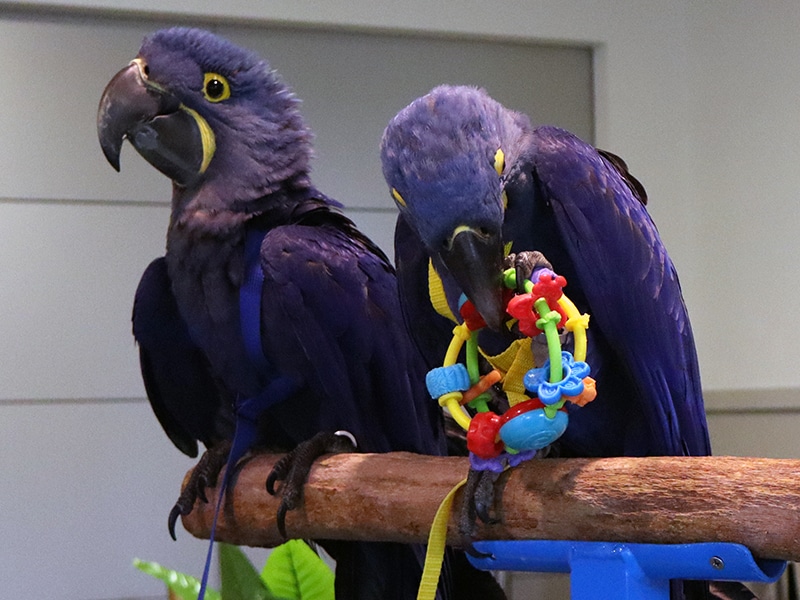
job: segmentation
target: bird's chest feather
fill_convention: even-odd
[[[239,305],[239,293],[243,275],[243,240],[241,235],[215,236],[199,235],[182,228],[173,228],[168,232],[167,263],[173,291],[181,314],[188,325],[192,339],[205,353],[215,374],[233,395],[251,395],[256,393],[260,387],[258,377],[246,356],[242,339]]]

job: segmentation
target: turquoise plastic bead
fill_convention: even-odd
[[[519,451],[536,450],[545,447],[561,437],[568,425],[568,416],[566,412],[558,411],[553,419],[547,417],[543,409],[539,408],[521,414],[510,420],[501,427],[499,433],[500,437],[507,446]]]
[[[468,372],[466,368],[463,364],[458,363],[453,365],[444,367],[440,367],[430,370],[426,376],[426,386],[431,396],[435,399],[437,399],[445,394],[457,391],[467,391],[470,387],[470,380]]]

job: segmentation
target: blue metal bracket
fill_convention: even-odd
[[[786,568],[786,561],[755,559],[745,546],[729,543],[700,543],[675,545],[537,540],[519,541],[486,541],[474,543],[475,549],[489,556],[482,558],[469,557],[473,565],[483,570],[502,570],[571,573],[571,600],[585,600],[601,598],[605,600],[670,600],[669,579],[678,579],[775,582]]]

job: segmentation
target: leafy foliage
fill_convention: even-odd
[[[148,562],[137,559],[134,559],[134,566],[145,573],[150,575],[164,582],[170,591],[181,600],[196,600],[200,589],[200,581],[193,577],[164,567],[154,562]],[[206,600],[221,600],[221,594],[215,590],[207,589],[206,594]]]
[[[206,590],[206,600],[291,600],[334,600],[334,574],[321,558],[302,540],[291,540],[272,550],[260,575],[246,556],[238,547],[219,543],[222,592],[211,589]],[[181,600],[196,600],[200,587],[200,581],[193,577],[164,567],[156,563],[134,559],[134,567],[164,582],[172,594]]]
[[[276,596],[286,600],[334,600],[334,574],[312,548],[301,540],[291,540],[274,549],[269,555],[261,576]]]
[[[226,600],[280,600],[274,596],[244,553],[237,546],[221,543],[219,549],[222,591],[222,597]]]

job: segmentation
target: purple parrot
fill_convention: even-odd
[[[310,462],[323,452],[352,446],[337,430],[350,432],[363,452],[407,451],[426,454],[445,454],[445,440],[439,408],[425,393],[423,364],[404,327],[393,269],[383,252],[338,211],[339,204],[315,189],[309,177],[312,135],[298,111],[299,102],[268,64],[252,53],[206,31],[174,27],[146,36],[137,57],[110,81],[98,109],[98,135],[107,160],[118,170],[121,145],[126,138],[149,163],[172,180],[172,200],[165,255],[148,266],[135,296],[133,322],[147,394],[157,418],[178,449],[194,457],[200,442],[208,448],[170,517],[171,530],[179,514],[187,514],[226,462],[231,466],[255,444],[292,454],[270,476],[268,486],[285,479],[279,522],[299,501]],[[421,546],[330,541],[321,543],[337,561],[336,598],[361,599],[415,598],[425,551]],[[501,594],[495,583],[474,570],[462,579],[478,589],[484,584]],[[452,588],[460,582],[444,577],[438,598],[453,597]],[[457,556],[448,566],[463,569],[467,562]]]
[[[492,354],[508,346],[510,335],[502,297],[501,275],[510,243],[511,264],[527,268],[526,277],[538,264],[524,264],[532,251],[540,252],[555,272],[567,277],[566,292],[580,311],[591,315],[587,361],[597,382],[597,400],[584,407],[569,406],[569,427],[550,450],[552,455],[570,457],[709,455],[710,447],[694,340],[676,270],[647,211],[644,189],[617,156],[597,150],[566,131],[551,126],[533,127],[527,116],[504,107],[479,88],[440,85],[399,112],[387,125],[381,145],[383,172],[399,211],[395,237],[396,262],[404,312],[431,367],[440,366],[453,324],[435,312],[431,304],[428,274],[429,262],[442,281],[451,313],[456,316],[462,296],[470,298],[489,326],[480,333],[480,344]],[[687,586],[687,595],[702,599],[706,585]],[[680,586],[674,586],[674,598],[681,597]]]

